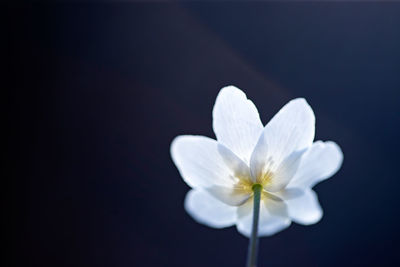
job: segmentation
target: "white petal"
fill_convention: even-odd
[[[318,222],[322,218],[323,212],[319,204],[317,196],[315,192],[310,189],[306,189],[303,194],[299,197],[291,199],[285,201],[287,205],[290,218],[297,223],[305,225],[313,224]]]
[[[263,198],[260,204],[260,214],[259,221],[258,236],[269,236],[274,234],[288,227],[291,223],[291,222],[287,214],[287,210],[286,205],[283,201],[276,201],[274,197],[274,199],[267,198]],[[253,212],[253,198],[252,198],[237,209],[238,214],[237,227],[238,231],[242,234],[248,237],[251,235]]]
[[[188,213],[198,222],[214,228],[221,228],[230,226],[234,224],[236,220],[236,207],[229,206],[221,202],[213,197],[208,193],[199,189],[195,189],[188,192],[186,196],[185,203],[185,208]]]
[[[273,220],[268,221],[268,223],[264,223],[259,226],[259,231],[258,236],[262,237],[263,236],[270,236],[275,234],[287,228],[291,225],[291,221],[289,218],[275,217],[275,219]]]
[[[199,136],[191,136],[188,135],[184,136],[179,136],[174,139],[171,145],[171,154],[172,158],[185,182],[192,187],[209,187],[213,185],[221,185],[226,186],[233,185],[232,171],[227,167],[225,162],[218,149],[218,143],[214,140],[207,137]]]
[[[275,193],[274,194],[278,197],[285,201],[300,197],[301,196],[304,194],[304,189],[298,188],[285,188],[285,189]]]
[[[279,165],[276,169],[272,169],[273,175],[272,175],[269,183],[264,186],[264,189],[270,192],[277,192],[281,190],[287,186],[297,171],[300,163],[301,158],[304,153],[304,150],[300,151],[295,151],[279,164]]]
[[[235,177],[247,180],[251,180],[251,177],[250,170],[247,164],[238,157],[230,150],[223,145],[219,144],[218,145],[218,151],[223,159],[226,166],[232,171],[233,171]]]
[[[218,142],[226,146],[243,160],[249,162],[251,154],[262,131],[263,126],[256,107],[246,96],[241,90],[233,86],[229,86],[221,89],[217,97],[213,112],[213,128],[217,138]]]
[[[267,192],[263,191],[263,193],[262,191],[263,197],[261,201],[261,207],[263,207],[268,211],[268,214],[270,214],[274,216],[283,217],[288,217],[288,213],[286,205],[284,201],[276,195],[271,194]],[[261,215],[266,215],[267,213],[261,213]]]
[[[242,161],[232,152],[212,139],[200,136],[179,136],[172,142],[171,149],[172,157],[183,178],[188,185],[195,188],[204,188],[215,197],[229,205],[237,206],[243,204],[251,195],[240,188],[235,187],[239,177],[243,179],[250,176],[249,169],[246,164]]]
[[[290,183],[287,187],[298,187],[305,188],[312,187],[316,184],[330,177],[337,172],[341,165],[343,160],[343,154],[339,146],[333,142],[329,142],[316,141],[308,151],[306,151],[301,160],[298,170]]]
[[[246,202],[249,198],[250,198],[251,194],[242,190],[243,189],[238,189],[234,187],[213,186],[206,188],[206,192],[207,191],[216,198],[221,201],[228,205],[235,206],[239,206]]]
[[[305,100],[300,98],[291,101],[282,108],[271,120],[265,127],[258,141],[251,158],[250,166],[252,175],[254,179],[264,172],[266,168],[277,168],[286,159],[291,156],[293,152],[303,151],[311,145],[314,138],[315,126],[315,119],[314,114],[311,108]]]

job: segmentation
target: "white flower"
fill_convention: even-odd
[[[187,195],[185,201],[185,209],[196,221],[215,228],[221,228],[236,225],[239,232],[246,236],[250,235],[252,222],[253,196],[252,186],[259,183],[263,188],[260,205],[259,236],[269,236],[288,227],[292,221],[306,225],[318,222],[323,215],[315,192],[311,189],[315,184],[332,176],[341,166],[343,155],[338,145],[332,142],[314,141],[315,118],[311,108],[304,99],[300,98],[289,101],[264,128],[255,106],[242,91],[233,86],[227,86],[220,91],[213,110],[213,127],[217,140],[202,136],[188,135],[175,137],[171,145],[171,153],[173,160],[185,182],[193,188]]]

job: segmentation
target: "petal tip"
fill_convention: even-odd
[[[285,106],[294,105],[298,107],[304,106],[301,108],[305,109],[304,108],[312,112],[313,116],[314,115],[313,111],[310,105],[306,99],[302,97],[298,98],[296,98],[289,101]]]
[[[340,169],[343,163],[344,157],[343,151],[342,150],[340,146],[336,143],[332,141],[326,141],[325,143],[326,145],[331,147],[331,148],[335,153],[337,162],[337,166],[335,171],[333,172],[335,173]]]
[[[289,101],[288,103],[296,104],[301,105],[310,106],[307,100],[303,97],[297,97],[299,98],[295,98]]]
[[[179,146],[181,142],[187,135],[178,135],[180,136],[176,136],[171,142],[170,147],[170,154],[172,159],[176,164],[177,160],[176,162],[178,155],[177,149],[178,151],[179,147]]]
[[[332,152],[333,152],[331,155],[332,160],[335,159],[336,165],[336,167],[334,171],[333,170],[331,175],[333,175],[340,169],[343,162],[344,155],[342,150],[338,144],[336,142],[332,141],[319,141],[321,140],[317,141],[314,143],[325,149],[327,149]]]
[[[298,218],[292,220],[297,223],[302,225],[307,226],[311,225],[316,224],[322,220],[323,216],[323,211],[321,208],[320,211],[315,213],[316,214],[309,215],[307,219],[303,220],[297,219]]]
[[[242,90],[237,87],[233,85],[228,85],[223,87],[222,87],[220,91],[220,93],[224,91],[225,92],[231,91],[229,92],[235,92],[233,91],[244,93]]]
[[[217,101],[222,98],[229,98],[234,95],[238,95],[242,98],[248,99],[245,93],[240,89],[237,87],[233,85],[227,85],[229,86],[222,87],[217,96],[216,102]]]

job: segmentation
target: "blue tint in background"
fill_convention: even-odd
[[[175,4],[162,3],[15,5],[7,6],[10,51],[9,78],[10,97],[7,108],[11,137],[8,143],[12,188],[8,203],[10,218],[16,218],[12,243],[14,266],[244,266],[248,241],[233,228],[215,230],[196,223],[184,212],[183,201],[189,188],[182,180],[169,155],[169,144],[178,134],[199,134],[213,137],[211,111],[220,87],[233,84],[243,89],[256,105],[265,124],[288,100],[305,96],[317,115],[316,140],[334,140],[342,147],[345,158],[341,170],[331,179],[315,187],[325,214],[320,223],[307,227],[294,224],[288,229],[272,237],[260,239],[259,266],[395,266],[399,264],[399,203],[400,31],[400,3],[243,3],[225,2]]]

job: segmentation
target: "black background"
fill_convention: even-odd
[[[6,20],[9,63],[5,86],[9,94],[5,107],[10,138],[6,139],[7,165],[12,171],[2,178],[13,185],[4,203],[8,206],[6,220],[12,222],[12,263],[17,266],[244,266],[248,241],[233,228],[217,230],[198,224],[184,211],[183,200],[189,188],[182,180],[170,158],[169,144],[178,134],[199,134],[213,137],[211,111],[220,87],[233,84],[243,89],[256,105],[265,124],[289,99],[304,96],[313,108],[317,118],[316,139],[336,141],[344,151],[344,164],[336,176],[315,187],[325,214],[320,223],[307,227],[294,224],[288,229],[272,237],[260,239],[259,266],[378,266],[399,264],[399,213],[400,19],[400,5],[396,3],[261,3],[174,3],[8,4]]]

